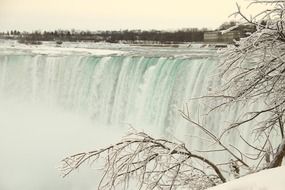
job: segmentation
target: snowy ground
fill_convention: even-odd
[[[267,170],[266,170],[253,174],[237,179],[221,185],[208,189],[209,190],[284,190],[285,188],[285,178],[284,180],[285,174],[285,166],[283,166],[278,168]]]

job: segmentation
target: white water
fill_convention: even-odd
[[[64,157],[77,152],[92,150],[116,141],[124,134],[128,125],[132,125],[136,129],[143,130],[155,135],[184,140],[189,143],[189,147],[205,148],[195,137],[202,135],[200,131],[189,127],[188,123],[183,120],[177,111],[187,102],[194,119],[199,119],[200,111],[199,105],[194,101],[189,102],[190,98],[201,96],[217,85],[212,76],[216,67],[217,59],[211,51],[201,54],[197,51],[192,57],[193,51],[189,51],[189,57],[172,55],[166,56],[167,50],[157,49],[157,56],[153,51],[150,55],[144,51],[139,53],[109,54],[99,55],[95,54],[69,53],[53,54],[40,52],[33,49],[25,49],[20,51],[12,48],[2,52],[0,56],[0,130],[0,156],[0,189],[7,190],[19,189],[24,190],[40,189],[55,190],[85,190],[96,188],[95,184],[98,179],[97,171],[91,169],[78,172],[64,180],[60,178],[55,168],[59,161]],[[234,110],[226,115],[215,115],[207,120],[207,125],[218,134],[221,130],[222,121],[234,119],[236,115]]]

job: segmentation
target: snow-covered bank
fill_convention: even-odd
[[[285,182],[284,178],[285,174],[285,166],[281,166],[283,167],[280,167],[268,170],[261,171],[257,173],[252,174],[229,182],[209,189],[207,190],[284,190],[285,188]]]

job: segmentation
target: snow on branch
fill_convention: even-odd
[[[237,5],[238,9],[235,15],[240,17],[245,23],[256,27],[256,31],[251,34],[247,37],[243,38],[235,43],[235,45],[221,51],[221,60],[223,60],[219,66],[220,76],[223,82],[222,86],[209,96],[216,97],[222,97],[226,96],[231,98],[220,98],[217,104],[213,106],[212,110],[216,110],[225,107],[229,107],[233,105],[242,105],[244,108],[256,104],[260,105],[253,111],[245,110],[241,117],[236,121],[229,124],[224,131],[222,135],[232,130],[242,126],[249,126],[251,132],[256,134],[258,139],[263,145],[261,149],[263,153],[265,145],[270,144],[270,154],[273,159],[269,166],[276,166],[282,164],[282,159],[285,154],[285,146],[280,146],[284,141],[284,134],[285,100],[284,96],[285,92],[285,21],[284,12],[285,14],[285,0],[275,1],[277,0],[252,0],[249,6],[253,6],[257,4],[263,4],[267,5],[267,9],[261,11],[253,17],[249,18],[242,13],[240,6]],[[280,157],[278,161],[274,161],[276,157]],[[277,138],[273,139],[273,132]],[[274,139],[280,139],[281,136],[281,141]]]
[[[64,177],[68,175],[80,166],[88,161],[93,161],[103,157],[105,161],[104,173],[99,186],[99,189],[109,189],[118,185],[121,184],[127,187],[131,179],[134,177],[139,185],[140,189],[175,189],[178,187],[184,187],[192,189],[205,189],[220,183],[225,182],[225,178],[214,163],[199,155],[194,154],[187,149],[184,144],[179,144],[163,139],[155,139],[142,132],[138,133],[132,133],[130,134],[117,144],[101,149],[89,152],[76,154],[68,157],[62,160],[60,169]],[[203,170],[195,166],[198,164],[204,166]]]

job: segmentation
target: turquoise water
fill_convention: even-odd
[[[106,56],[102,57],[94,56],[58,56],[36,55],[6,55],[0,57],[0,90],[2,99],[14,99],[21,102],[29,102],[33,104],[43,104],[49,107],[55,107],[79,113],[90,117],[94,122],[106,125],[116,125],[122,123],[127,123],[143,128],[154,127],[154,130],[168,133],[171,127],[178,125],[180,121],[177,110],[182,108],[183,104],[193,97],[196,97],[206,92],[210,85],[209,79],[213,73],[216,61],[214,58],[192,59],[165,57],[121,56]]]

